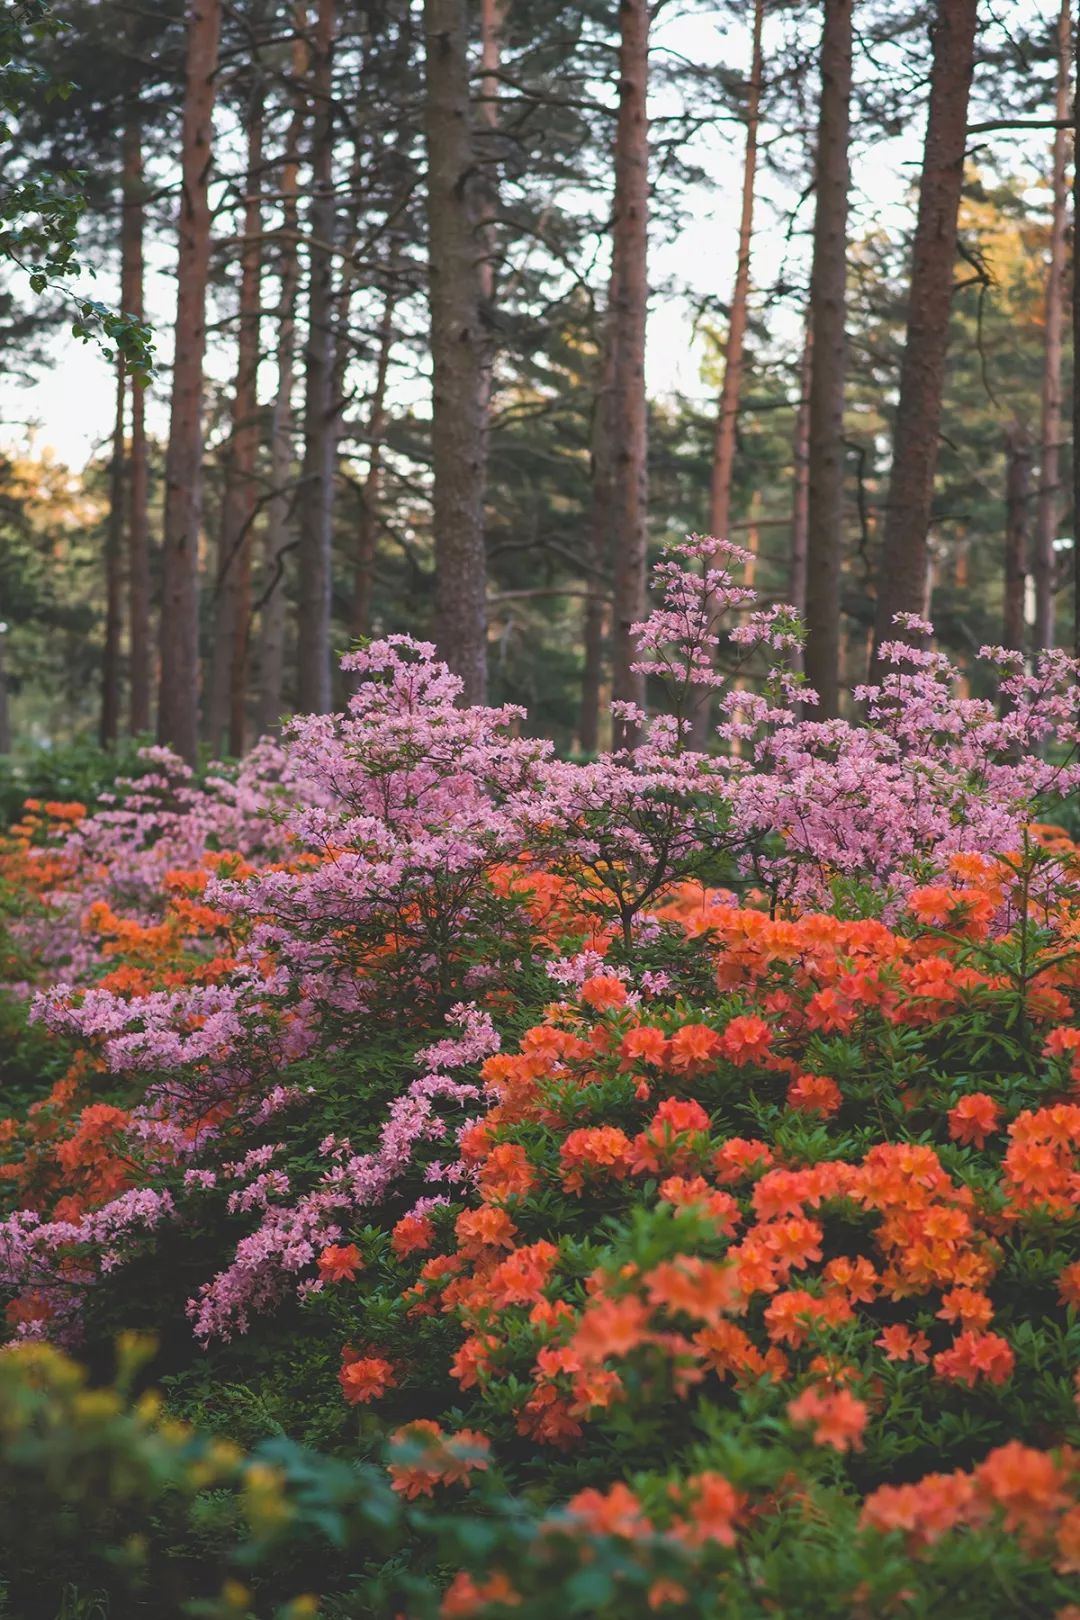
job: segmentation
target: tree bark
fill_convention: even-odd
[[[614,700],[644,707],[646,692],[644,676],[632,668],[638,654],[632,626],[645,618],[647,595],[647,413],[645,387],[645,349],[648,283],[649,149],[647,107],[650,8],[647,0],[619,0],[619,100],[615,150],[615,184],[612,244],[614,298],[612,319],[613,365],[611,425],[613,453],[613,594],[612,687]],[[634,724],[619,720],[615,733],[617,743],[630,744],[636,735]]]
[[[925,589],[928,540],[937,458],[959,208],[967,134],[967,112],[974,57],[978,0],[940,0],[932,32],[933,52],[927,127],[913,252],[906,340],[903,353],[891,475],[879,580],[875,632],[875,654],[883,641],[895,639],[919,640],[918,634],[893,626],[896,613],[922,614]]]
[[[105,535],[105,566],[106,608],[102,672],[102,695],[99,725],[99,742],[104,749],[112,747],[118,736],[120,711],[120,660],[123,611],[122,549],[124,529],[125,459],[125,426],[127,382],[126,369],[122,357],[116,363],[116,388],[115,417],[110,469],[110,496]]]
[[[260,735],[277,729],[283,712],[287,605],[286,576],[293,540],[295,497],[291,487],[294,471],[293,404],[296,358],[296,309],[300,282],[299,241],[299,154],[305,123],[306,105],[302,87],[307,75],[308,54],[304,34],[306,0],[299,0],[295,8],[291,66],[295,89],[281,172],[282,213],[278,264],[280,291],[277,319],[277,383],[271,415],[270,484],[260,600],[259,682],[255,724]]]
[[[462,682],[465,703],[482,703],[486,690],[486,562],[484,538],[484,499],[487,445],[488,345],[481,318],[484,249],[475,197],[475,159],[470,117],[467,0],[424,0],[425,60],[425,130],[428,165],[429,294],[433,380],[432,411],[433,507],[436,581],[435,638],[440,655]]]
[[[788,589],[790,602],[801,616],[805,614],[807,583],[807,554],[808,532],[810,393],[812,373],[813,341],[813,324],[808,318],[800,368],[799,391],[793,451],[794,476],[793,507],[790,540]]]
[[[821,56],[821,92],[815,172],[816,200],[810,296],[810,334],[813,356],[808,413],[807,567],[805,602],[806,639],[804,665],[809,686],[817,692],[820,704],[812,712],[819,718],[835,717],[839,709],[841,585],[843,559],[844,461],[843,423],[847,350],[845,325],[847,238],[850,174],[849,137],[852,72],[852,0],[826,0]]]
[[[247,113],[247,153],[241,251],[236,380],[232,399],[230,437],[226,456],[217,577],[213,656],[207,719],[207,736],[214,753],[226,745],[234,757],[243,753],[245,737],[248,651],[250,631],[253,529],[258,503],[255,477],[259,440],[257,378],[260,356],[262,257],[262,205],[263,123],[262,90],[257,89]]]
[[[591,566],[587,577],[583,624],[584,648],[578,742],[583,754],[596,754],[600,741],[600,703],[603,680],[605,644],[609,626],[609,606],[605,586],[610,575],[613,547],[612,520],[614,497],[613,480],[612,399],[614,384],[614,346],[612,325],[617,292],[613,278],[600,331],[591,433],[590,501],[588,541],[588,560]]]
[[[1029,438],[1019,424],[1012,423],[1006,434],[1006,514],[1004,570],[1003,644],[1007,648],[1023,651],[1025,647],[1026,558],[1032,458]]]
[[[145,392],[137,379],[131,381],[131,429],[127,487],[128,632],[129,636],[129,730],[133,736],[150,731],[152,710],[152,665],[148,450],[145,425]],[[137,98],[128,107],[122,138],[122,173],[123,207],[121,223],[122,301],[124,312],[141,321],[144,314],[144,259],[143,244],[145,221],[141,112]]]
[[[182,182],[179,234],[178,291],[170,432],[167,452],[161,630],[161,678],[158,715],[158,742],[171,746],[191,764],[197,761],[199,692],[198,553],[201,522],[203,361],[205,346],[205,300],[209,261],[211,224],[208,189],[221,10],[220,0],[192,0],[189,18],[182,142]]]
[[[484,169],[484,182],[478,209],[484,253],[480,266],[481,297],[490,306],[494,301],[496,277],[495,268],[496,245],[494,223],[498,202],[495,147],[499,128],[498,100],[503,31],[505,24],[507,0],[481,0],[481,73],[478,117],[486,132],[489,142]]]
[[[383,443],[386,419],[386,390],[394,333],[395,294],[387,291],[380,328],[375,383],[370,403],[367,428],[369,451],[368,468],[361,494],[356,543],[351,629],[353,637],[357,639],[368,635],[370,630],[372,578],[379,522]]]
[[[1040,436],[1041,444],[1039,485],[1032,558],[1035,589],[1034,649],[1038,651],[1054,646],[1056,563],[1054,545],[1061,508],[1062,364],[1067,238],[1067,130],[1062,125],[1054,134],[1052,169],[1052,220],[1045,302],[1044,356]],[[1058,65],[1054,116],[1064,121],[1068,113],[1072,33],[1070,0],[1062,0],[1058,24]]]
[[[713,537],[730,538],[732,491],[749,301],[751,256],[760,105],[763,72],[762,43],[764,0],[754,0],[751,67],[746,108],[746,136],[736,270],[731,303],[723,377],[714,434],[708,533]],[[697,688],[692,700],[691,741],[698,749],[705,745],[711,708],[711,688]]]
[[[1072,431],[1073,540],[1072,553],[1073,601],[1073,656],[1080,659],[1080,378],[1076,374],[1077,365],[1075,357],[1080,355],[1080,237],[1080,18],[1074,33],[1073,83],[1076,88],[1073,100],[1073,118],[1072,257],[1072,326],[1074,365]]]
[[[314,107],[312,141],[312,198],[310,210],[309,309],[305,364],[304,447],[299,525],[299,594],[297,632],[298,707],[302,712],[325,713],[331,708],[330,628],[332,577],[332,533],[336,456],[336,402],[334,398],[334,336],[333,245],[337,229],[333,184],[332,54],[335,21],[335,0],[319,0],[311,56],[310,94]]]

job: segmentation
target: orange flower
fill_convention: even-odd
[[[768,1056],[772,1040],[772,1032],[764,1020],[756,1016],[742,1015],[731,1020],[724,1031],[721,1041],[721,1049],[725,1057],[736,1066],[745,1066],[751,1063],[760,1063]]]
[[[997,1103],[985,1093],[975,1092],[964,1097],[948,1112],[949,1136],[960,1143],[972,1143],[979,1148],[983,1147],[988,1136],[997,1130],[1000,1117],[1000,1109]]]
[[[741,1496],[724,1476],[712,1470],[688,1477],[684,1484],[689,1497],[682,1505],[689,1521],[676,1532],[681,1539],[692,1545],[702,1545],[711,1541],[730,1547],[735,1541],[735,1523],[743,1504]],[[677,1487],[672,1487],[672,1495],[682,1495]]]
[[[440,1620],[468,1620],[472,1617],[481,1615],[490,1605],[498,1604],[504,1607],[518,1607],[522,1600],[503,1571],[497,1571],[478,1585],[467,1572],[461,1571],[454,1578],[443,1597],[440,1607]]]
[[[1064,1514],[1057,1527],[1056,1536],[1058,1555],[1055,1567],[1060,1574],[1080,1574],[1080,1505],[1076,1505]]]
[[[463,1211],[456,1219],[455,1230],[462,1253],[476,1256],[488,1247],[512,1248],[517,1229],[510,1217],[504,1210],[490,1206],[484,1206],[478,1209]]]
[[[571,1132],[561,1144],[560,1156],[563,1166],[563,1184],[568,1191],[580,1192],[585,1184],[584,1171],[608,1173],[621,1180],[629,1173],[632,1160],[630,1141],[622,1130],[612,1126],[585,1127]]]
[[[695,1256],[682,1255],[671,1261],[661,1263],[645,1275],[649,1302],[654,1308],[661,1306],[672,1312],[682,1312],[706,1323],[716,1322],[727,1311],[737,1305],[740,1297],[735,1269],[729,1265],[709,1263]]]
[[[1024,1445],[1017,1441],[1011,1441],[991,1452],[973,1472],[979,1486],[1003,1512],[1005,1530],[1040,1529],[1049,1515],[1064,1506],[1067,1500],[1064,1489],[1069,1474],[1049,1454]]]
[[[677,1029],[670,1039],[668,1053],[668,1064],[673,1071],[685,1074],[698,1073],[705,1069],[715,1057],[720,1048],[720,1037],[711,1027],[701,1024],[689,1024]]]
[[[317,1264],[321,1279],[325,1282],[333,1283],[355,1280],[357,1272],[363,1265],[359,1249],[354,1243],[345,1246],[331,1245],[324,1248],[318,1257]]]
[[[1063,1303],[1080,1311],[1080,1260],[1066,1266],[1059,1275],[1060,1297]]]
[[[669,1044],[667,1039],[661,1030],[653,1026],[643,1025],[631,1030],[624,1036],[620,1046],[620,1054],[624,1060],[631,1061],[637,1059],[656,1066],[661,1066],[667,1061]]]
[[[992,1384],[1002,1384],[1011,1377],[1015,1360],[1013,1353],[1006,1340],[997,1335],[965,1332],[959,1335],[952,1346],[934,1357],[934,1371],[942,1378],[974,1387],[980,1376],[986,1376]]]
[[[361,1404],[380,1398],[388,1389],[397,1383],[391,1363],[385,1359],[376,1355],[362,1356],[347,1348],[342,1353],[343,1364],[339,1374],[339,1379],[346,1401],[350,1404]]]
[[[626,987],[620,979],[609,973],[588,978],[583,984],[580,994],[581,1000],[595,1010],[601,1010],[626,1004],[628,993]]]
[[[873,1342],[885,1351],[887,1359],[895,1361],[905,1361],[912,1360],[918,1363],[928,1364],[930,1341],[925,1333],[913,1331],[902,1324],[894,1324],[884,1329],[880,1337]]]
[[[729,1194],[712,1188],[702,1176],[688,1178],[676,1175],[668,1177],[660,1183],[658,1191],[661,1198],[681,1209],[694,1210],[713,1219],[725,1236],[733,1236],[740,1216],[738,1202]]]
[[[482,1195],[488,1201],[502,1201],[512,1196],[524,1197],[537,1182],[526,1151],[521,1145],[504,1142],[492,1147],[480,1169],[480,1184]]]
[[[964,1329],[985,1330],[993,1318],[993,1306],[989,1297],[980,1291],[965,1287],[958,1287],[943,1295],[943,1308],[937,1313],[938,1317],[950,1323],[959,1322]]]
[[[862,1447],[862,1437],[868,1418],[868,1412],[865,1403],[843,1388],[832,1392],[824,1392],[815,1386],[810,1386],[799,1396],[788,1403],[787,1414],[790,1420],[799,1426],[812,1426],[814,1431],[814,1444],[828,1445],[841,1452]]]
[[[841,1107],[843,1099],[839,1088],[833,1080],[826,1076],[800,1075],[789,1085],[786,1100],[789,1107],[806,1112],[816,1112],[826,1116],[833,1114]]]
[[[600,1299],[593,1302],[585,1309],[572,1341],[573,1347],[585,1364],[601,1364],[608,1356],[626,1356],[646,1339],[647,1310],[644,1303],[637,1297],[631,1296],[620,1300]]]
[[[577,1493],[567,1504],[565,1511],[591,1533],[632,1539],[651,1533],[652,1525],[642,1512],[638,1497],[622,1482],[615,1482],[605,1494],[593,1487]]]
[[[413,1253],[427,1251],[435,1240],[435,1228],[430,1219],[425,1216],[406,1215],[395,1224],[391,1234],[391,1247],[397,1259],[403,1259]]]

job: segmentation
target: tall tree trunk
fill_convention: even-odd
[[[127,488],[128,629],[129,637],[129,730],[134,736],[150,731],[152,708],[152,666],[148,448],[145,425],[145,395],[138,378],[131,381],[131,430]],[[144,314],[144,261],[143,244],[145,217],[142,144],[141,109],[137,98],[128,105],[122,139],[122,173],[123,207],[121,223],[122,301],[124,312],[141,321]]]
[[[122,547],[124,530],[125,458],[125,428],[127,377],[124,362],[121,356],[116,363],[116,390],[115,417],[110,470],[110,496],[105,535],[106,612],[102,670],[102,696],[98,739],[103,748],[112,747],[118,735],[120,710],[120,655],[123,611]]]
[[[387,291],[380,328],[375,383],[370,403],[367,428],[369,449],[368,468],[361,494],[356,542],[351,628],[354,639],[366,636],[370,630],[372,578],[379,522],[383,443],[386,419],[386,391],[394,333],[395,292]]]
[[[584,609],[583,637],[584,649],[578,740],[582,753],[596,754],[600,739],[600,703],[604,669],[604,654],[610,615],[607,585],[610,575],[613,547],[612,523],[614,499],[613,477],[612,400],[614,384],[613,318],[617,292],[613,277],[599,337],[599,347],[591,429],[590,506],[589,511],[587,592]]]
[[[1029,438],[1019,424],[1012,423],[1006,434],[1006,510],[1004,572],[1003,644],[1007,648],[1023,651],[1025,646],[1026,557],[1032,457]]]
[[[297,633],[298,706],[302,712],[325,713],[331,707],[330,633],[332,574],[332,534],[336,457],[336,402],[334,398],[334,334],[333,247],[337,228],[333,183],[332,53],[335,22],[335,0],[319,0],[311,57],[311,96],[314,106],[312,145],[312,198],[309,216],[311,238],[308,330],[305,356],[304,450],[299,518],[299,595]]]
[[[804,665],[808,683],[818,694],[817,718],[834,717],[839,709],[841,589],[843,556],[844,462],[843,424],[847,346],[845,329],[847,237],[850,174],[849,137],[852,72],[852,0],[826,0],[821,56],[821,91],[815,171],[816,198],[810,295],[810,334],[813,356],[809,400],[808,447],[806,630]]]
[[[255,475],[259,441],[257,378],[259,364],[262,266],[262,207],[263,121],[262,90],[257,86],[247,113],[247,154],[241,251],[236,381],[233,394],[221,518],[212,668],[207,711],[207,736],[214,753],[226,745],[234,757],[244,752],[248,656],[251,610],[251,564],[257,497]]]
[[[790,534],[788,589],[789,600],[801,616],[805,613],[807,582],[807,559],[809,500],[809,458],[810,396],[813,348],[813,323],[807,319],[799,378],[799,397],[796,415],[793,460],[794,467],[792,520]]]
[[[299,152],[304,130],[306,107],[303,86],[307,72],[308,53],[304,35],[306,0],[296,0],[291,66],[295,89],[281,172],[282,217],[278,258],[280,289],[276,340],[277,382],[271,417],[270,486],[260,598],[259,678],[255,725],[260,736],[277,728],[283,711],[287,607],[286,572],[293,543],[294,492],[290,488],[294,474],[293,403],[296,357],[296,309],[300,282],[299,235]]]
[[[751,68],[746,109],[746,136],[736,271],[731,302],[723,378],[714,435],[710,490],[709,535],[725,539],[730,538],[732,494],[746,332],[748,323],[751,253],[762,75],[762,37],[764,0],[754,0]],[[700,749],[706,743],[711,706],[712,688],[700,687],[694,692],[692,703],[691,742]]]
[[[927,125],[913,253],[906,339],[902,360],[891,474],[877,597],[875,649],[889,639],[919,640],[918,635],[893,625],[897,613],[922,614],[927,570],[927,550],[937,458],[959,208],[966,143],[967,110],[973,67],[978,0],[940,0],[932,32],[933,52]]]
[[[1052,171],[1052,224],[1045,301],[1044,358],[1041,410],[1039,485],[1032,558],[1035,589],[1034,650],[1052,648],[1055,637],[1055,590],[1056,560],[1054,544],[1061,507],[1062,363],[1067,237],[1067,161],[1068,129],[1059,126],[1054,135]],[[1063,125],[1068,115],[1072,41],[1071,0],[1062,0],[1058,24],[1058,65],[1054,116]]]
[[[488,136],[489,144],[485,154],[485,178],[478,210],[483,251],[480,269],[481,297],[489,305],[494,302],[496,277],[495,270],[496,240],[494,222],[498,204],[498,189],[496,177],[496,144],[499,126],[498,96],[503,34],[505,23],[507,0],[481,0],[481,71],[478,117]]]
[[[8,624],[0,618],[0,757],[10,755],[12,744],[7,667],[7,638]]]
[[[1073,100],[1073,118],[1072,257],[1072,326],[1074,365],[1072,431],[1072,480],[1073,510],[1072,521],[1073,543],[1072,551],[1073,599],[1073,655],[1080,659],[1080,374],[1076,357],[1080,355],[1080,24],[1074,32],[1073,82],[1076,87]]]
[[[644,707],[646,692],[644,676],[632,668],[638,654],[631,626],[645,618],[647,595],[647,412],[645,386],[645,349],[648,284],[649,149],[647,107],[650,8],[648,0],[619,0],[619,99],[615,149],[615,183],[612,245],[614,298],[612,324],[614,354],[611,421],[613,454],[613,596],[612,685],[614,700]],[[621,720],[616,729],[616,742],[631,743],[637,731],[634,724]]]
[[[203,361],[205,345],[205,297],[209,264],[211,224],[208,189],[221,8],[219,0],[192,0],[189,18],[183,126],[177,308],[170,433],[167,452],[161,629],[161,675],[157,738],[194,764],[198,753],[199,663],[198,610],[198,551],[201,522]]]
[[[436,579],[435,638],[440,655],[462,682],[465,703],[482,702],[486,691],[486,567],[483,511],[487,446],[488,344],[481,317],[483,244],[478,235],[469,93],[467,0],[424,0],[425,60],[425,130],[428,165],[429,290],[433,378],[432,423],[433,494]]]

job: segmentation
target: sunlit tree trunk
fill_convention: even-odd
[[[189,18],[183,125],[177,307],[170,432],[167,451],[161,628],[161,674],[158,715],[158,739],[193,764],[197,760],[199,692],[198,557],[202,504],[202,408],[206,289],[209,264],[211,223],[208,190],[221,9],[219,0],[192,0]]]
[[[614,499],[613,483],[612,400],[614,381],[614,352],[612,322],[616,291],[613,282],[600,332],[591,434],[590,500],[588,538],[588,572],[583,621],[583,667],[578,732],[578,745],[584,754],[596,754],[600,740],[600,708],[604,669],[604,654],[610,619],[609,583],[613,546],[612,523]]]
[[[1061,508],[1062,362],[1067,241],[1067,163],[1068,129],[1059,126],[1054,136],[1052,171],[1052,222],[1045,302],[1044,357],[1041,410],[1039,485],[1032,558],[1035,593],[1034,647],[1037,651],[1055,645],[1055,590],[1056,560],[1054,545]],[[1071,0],[1062,0],[1058,23],[1058,65],[1054,116],[1063,125],[1068,115],[1072,41]]]
[[[282,217],[278,255],[280,284],[275,353],[278,373],[270,427],[270,484],[262,575],[259,592],[259,665],[256,729],[261,734],[275,730],[283,713],[287,610],[286,579],[290,555],[295,544],[294,439],[293,400],[296,363],[296,309],[300,282],[299,241],[299,152],[304,130],[306,107],[302,88],[306,77],[308,53],[304,37],[305,3],[300,0],[295,9],[295,35],[292,48],[291,71],[296,88],[281,170]]]
[[[809,448],[810,394],[813,347],[813,325],[808,319],[806,329],[800,371],[799,387],[800,391],[796,415],[793,455],[794,470],[792,519],[789,543],[788,599],[801,616],[805,613],[807,582],[807,554],[809,507]]]
[[[807,562],[805,610],[807,637],[803,662],[808,683],[819,695],[816,717],[835,717],[839,707],[841,590],[844,505],[844,449],[843,426],[846,366],[846,263],[850,173],[849,156],[853,0],[826,0],[821,56],[821,92],[815,172],[816,199],[810,296],[812,363],[808,425]]]
[[[615,151],[615,186],[612,237],[614,298],[612,315],[613,373],[611,396],[613,579],[612,684],[613,700],[645,707],[644,676],[632,668],[638,654],[631,626],[645,618],[647,593],[647,415],[645,387],[645,344],[648,289],[648,252],[649,148],[647,106],[650,7],[647,0],[619,0],[619,99]],[[615,740],[626,743],[633,739],[635,726],[619,721]]]
[[[309,214],[310,227],[308,332],[305,353],[304,449],[299,517],[299,599],[297,629],[298,707],[303,712],[327,713],[331,705],[330,633],[332,577],[332,533],[337,440],[334,389],[334,330],[333,253],[336,225],[333,179],[333,129],[331,64],[335,21],[335,0],[319,0],[311,57],[310,87],[313,106],[312,165],[312,199]]]
[[[102,693],[98,740],[105,749],[114,745],[118,734],[120,709],[120,660],[123,610],[122,548],[124,527],[125,459],[125,408],[127,388],[126,370],[123,359],[119,358],[116,365],[115,419],[110,466],[110,495],[105,534],[105,568],[106,606],[102,671]]]
[[[151,584],[149,518],[149,469],[144,390],[136,378],[131,384],[131,424],[126,495],[127,567],[129,658],[129,729],[135,736],[149,731],[151,726],[152,696]],[[121,224],[122,302],[124,312],[141,321],[144,315],[144,257],[143,246],[145,211],[142,146],[141,109],[137,99],[128,107],[122,139],[123,210]]]
[[[1023,651],[1025,647],[1026,558],[1032,458],[1030,442],[1026,433],[1018,424],[1012,423],[1006,434],[1006,510],[1004,567],[1003,645],[1008,648]]]
[[[435,563],[435,639],[441,657],[463,682],[463,698],[468,704],[484,701],[487,677],[486,572],[484,513],[487,444],[488,344],[482,321],[484,243],[479,232],[469,86],[469,11],[465,0],[424,0],[425,60],[425,129],[428,169],[429,292],[432,366],[432,444]]]
[[[379,524],[383,446],[386,422],[386,392],[394,333],[395,295],[387,292],[380,327],[375,381],[370,403],[367,426],[368,454],[368,469],[361,492],[355,554],[351,630],[354,638],[366,636],[370,632],[372,579]]]
[[[751,69],[746,108],[746,134],[736,268],[730,311],[722,384],[714,435],[710,490],[709,535],[730,539],[732,494],[749,303],[751,253],[762,75],[762,37],[764,0],[754,0]],[[700,748],[706,742],[711,705],[709,688],[699,688],[693,703],[691,741]]]
[[[259,441],[257,382],[260,353],[262,259],[262,217],[263,113],[260,88],[247,112],[247,157],[240,265],[239,315],[236,378],[231,407],[231,433],[227,452],[221,520],[212,665],[207,711],[207,737],[214,752],[226,745],[235,757],[244,752],[248,656],[251,610],[251,563],[257,502],[255,475]]]
[[[940,0],[932,32],[933,52],[927,125],[913,253],[906,339],[903,351],[891,473],[877,596],[875,648],[887,639],[919,639],[893,623],[896,613],[923,613],[928,540],[937,461],[959,208],[965,155],[968,101],[973,68],[978,0]]]

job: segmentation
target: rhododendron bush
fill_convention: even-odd
[[[326,1613],[481,1615],[748,1615],[1080,1614],[1080,947],[1080,851],[1062,829],[1077,782],[1077,666],[1052,652],[1034,670],[994,648],[999,702],[957,696],[958,676],[938,653],[893,645],[855,720],[820,722],[791,667],[798,626],[735,583],[736,549],[695,539],[661,565],[659,610],[639,629],[642,665],[667,704],[654,718],[620,709],[621,747],[591,763],[567,762],[524,734],[518,710],[459,708],[459,687],[426,644],[398,636],[347,655],[356,690],[344,715],[300,718],[243,764],[197,783],[165,755],[100,807],[31,804],[2,844],[6,979],[30,1019],[27,1051],[49,1057],[1,1128],[0,1268],[14,1358],[43,1338],[96,1359],[120,1329],[158,1333],[168,1409],[250,1444],[283,1432],[381,1472],[404,1551],[324,1566]],[[718,736],[707,754],[688,746],[699,686],[714,688]],[[270,1614],[294,1588],[269,1585],[249,1611]]]

